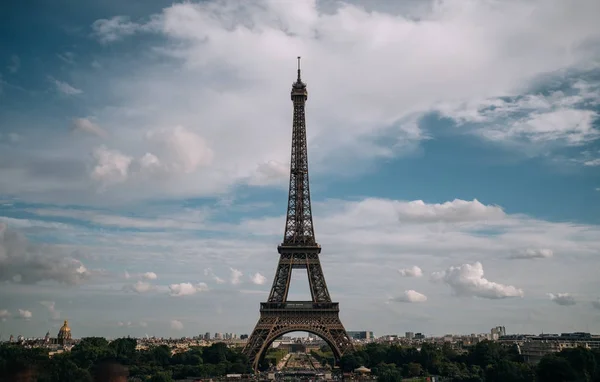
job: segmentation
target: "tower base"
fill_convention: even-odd
[[[348,336],[344,327],[339,318],[339,308],[338,303],[330,302],[325,303],[305,302],[293,302],[289,301],[284,303],[261,303],[260,318],[243,351],[248,358],[252,368],[256,371],[261,360],[274,340],[285,334],[298,331],[312,333],[323,339],[330,346],[337,363],[344,354],[354,351],[352,342]]]

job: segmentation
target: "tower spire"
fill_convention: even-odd
[[[316,246],[312,217],[309,186],[308,163],[306,130],[305,111],[305,103],[307,99],[307,91],[306,84],[301,81],[300,57],[298,57],[298,77],[296,82],[292,85],[291,98],[294,107],[293,120],[289,191],[287,217],[283,245],[301,245]]]

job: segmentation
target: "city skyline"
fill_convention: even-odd
[[[333,300],[340,302],[340,317],[347,330],[369,330],[379,334],[422,332],[427,334],[482,333],[500,324],[510,333],[600,331],[600,283],[597,276],[600,251],[600,49],[600,34],[594,16],[600,12],[600,3],[590,0],[571,7],[557,0],[510,3],[441,1],[384,3],[335,2],[229,2],[171,3],[152,1],[68,4],[30,8],[15,2],[10,17],[1,16],[0,89],[0,224],[0,333],[38,337],[69,320],[75,336],[140,336],[177,337],[219,332],[250,334],[272,283],[285,223],[292,114],[289,89],[296,76],[296,56],[303,56],[303,79],[308,85],[307,117],[308,151],[316,241],[322,245],[321,262]],[[309,293],[305,272],[294,272],[289,300],[308,300]]]

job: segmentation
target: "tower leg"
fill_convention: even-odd
[[[314,312],[309,310],[303,312],[299,311],[293,312],[287,312],[283,315],[276,315],[263,312],[243,352],[248,358],[253,369],[257,371],[261,360],[274,340],[290,332],[307,332],[315,334],[324,340],[330,347],[337,363],[344,354],[353,351],[353,345],[346,332],[338,316],[337,312]]]

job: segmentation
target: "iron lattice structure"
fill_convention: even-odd
[[[268,301],[260,304],[260,318],[244,349],[244,353],[249,359],[253,368],[257,370],[260,361],[272,342],[283,334],[296,331],[304,331],[318,335],[330,346],[337,361],[346,353],[353,351],[353,344],[339,318],[339,303],[331,301],[319,258],[321,250],[315,239],[310,198],[305,113],[305,103],[307,99],[307,86],[301,81],[300,60],[298,56],[298,76],[296,82],[292,84],[291,98],[294,108],[288,205],[283,243],[277,247],[280,257]],[[306,269],[312,301],[287,301],[293,269]]]

